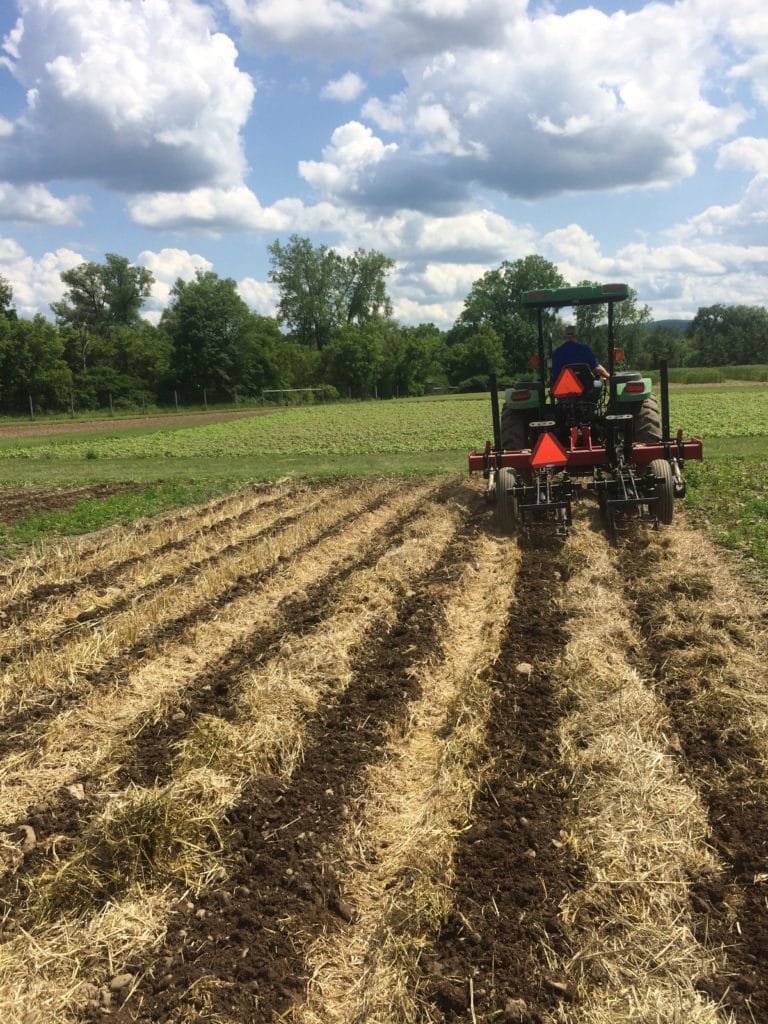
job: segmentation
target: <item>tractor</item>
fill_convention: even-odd
[[[702,460],[702,441],[683,438],[682,430],[671,438],[667,361],[660,362],[660,402],[652,391],[651,380],[637,372],[616,369],[624,354],[615,348],[615,304],[629,298],[629,287],[624,283],[530,290],[522,295],[522,305],[537,313],[538,351],[531,364],[538,368],[538,378],[518,381],[506,389],[500,414],[496,376],[490,378],[493,443],[469,454],[469,472],[482,471],[487,482],[486,497],[496,502],[499,525],[506,534],[544,521],[565,536],[572,523],[572,498],[582,490],[583,479],[595,494],[604,524],[613,540],[623,520],[638,519],[656,526],[672,523],[675,499],[685,496],[683,471],[686,459]],[[548,379],[552,353],[551,333],[545,340],[545,310],[601,304],[607,307],[608,335],[608,380],[600,381],[585,362],[563,366],[555,380]]]

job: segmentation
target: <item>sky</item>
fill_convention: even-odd
[[[251,309],[270,316],[276,310],[267,246],[295,234],[340,250],[377,249],[396,262],[387,284],[398,321],[452,325],[473,283],[488,270],[535,253],[554,263],[567,280],[627,281],[656,319],[692,317],[701,306],[730,303],[768,306],[768,21],[762,0],[679,0],[675,3],[601,0],[590,6],[563,0],[0,0],[0,274],[11,282],[19,315],[45,314],[63,292],[60,272],[114,252],[150,269],[156,282],[143,314],[157,323],[174,282],[206,269],[233,280]]]

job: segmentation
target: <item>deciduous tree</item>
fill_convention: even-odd
[[[309,239],[293,235],[286,246],[276,240],[269,248],[272,269],[268,272],[270,280],[279,289],[278,318],[299,342],[321,350],[329,343],[335,331],[352,324],[359,326],[391,313],[391,305],[386,292],[386,275],[395,263],[379,251],[359,249],[345,257],[324,245],[315,247]]]
[[[8,323],[4,341],[0,349],[3,405],[8,409],[19,410],[26,409],[30,402],[36,408],[60,407],[66,403],[69,397],[72,379],[71,371],[63,359],[63,345],[55,326],[40,315],[36,315],[32,320],[18,320]]]
[[[279,331],[275,322],[253,314],[238,293],[234,279],[219,277],[215,272],[198,270],[194,281],[177,280],[171,292],[171,302],[161,317],[160,327],[172,341],[171,373],[178,386],[191,398],[207,388],[233,396],[236,389],[254,390],[272,383],[279,373],[275,367],[275,347],[279,342]]]
[[[60,276],[67,289],[63,299],[50,305],[59,324],[72,328],[78,341],[79,357],[83,371],[86,370],[95,339],[106,338],[112,328],[135,325],[139,322],[141,305],[150,294],[154,278],[150,271],[143,267],[131,265],[125,257],[110,253],[106,255],[104,264],[85,262],[70,270],[62,272]]]
[[[536,348],[536,325],[531,313],[522,304],[522,293],[533,289],[563,287],[567,283],[555,266],[539,255],[533,254],[513,262],[505,261],[496,269],[487,272],[473,284],[462,311],[448,337],[449,343],[465,340],[483,325],[490,326],[501,341],[506,358],[506,368],[511,372],[518,372],[525,369]],[[546,320],[554,323],[554,315],[544,313]]]
[[[697,365],[718,366],[732,364],[768,363],[768,311],[763,307],[740,305],[728,306],[718,304],[700,308],[688,331],[694,347]]]
[[[7,317],[11,310],[13,294],[12,287],[9,281],[2,275],[0,275],[0,316],[5,315]]]

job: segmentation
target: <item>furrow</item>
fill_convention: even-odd
[[[216,498],[191,508],[175,509],[140,521],[129,527],[116,525],[92,534],[70,538],[50,538],[30,552],[8,563],[5,572],[0,573],[0,613],[8,614],[16,604],[21,609],[27,600],[44,599],[59,588],[74,587],[83,576],[99,579],[99,574],[108,574],[111,567],[149,556],[157,548],[174,539],[189,526],[203,528],[229,514],[229,509],[252,504],[258,496],[284,493],[284,487],[272,484],[251,485],[247,490]]]
[[[173,535],[168,537],[169,530],[162,531],[166,539],[157,538],[158,542],[137,551],[134,538],[128,555],[123,554],[78,575],[39,584],[27,592],[2,605],[0,614],[6,627],[3,646],[0,650],[0,661],[8,661],[12,655],[4,653],[8,644],[8,626],[27,625],[32,614],[39,630],[39,621],[46,605],[54,605],[53,611],[64,619],[64,628],[68,625],[74,629],[81,620],[73,612],[74,608],[86,609],[103,614],[112,610],[109,605],[102,606],[99,600],[105,591],[120,586],[121,578],[151,562],[151,573],[158,573],[158,567],[154,560],[170,554],[181,555],[194,545],[201,545],[208,535],[214,533],[217,539],[221,534],[234,533],[237,527],[246,524],[277,506],[285,506],[285,495],[280,494],[259,500],[257,494],[247,499],[241,493],[237,510],[225,516],[205,514],[202,508],[198,520],[187,521],[191,528],[186,534],[180,535],[178,525],[174,524]],[[124,550],[125,538],[121,538],[120,551]]]
[[[274,812],[282,813],[292,799],[303,807],[305,794],[321,792],[324,803],[329,799],[314,762],[327,757],[327,740],[338,741],[345,755],[322,769],[327,781],[356,774],[393,710],[382,689],[381,669],[369,670],[370,658],[383,656],[407,664],[415,651],[392,650],[388,644],[394,637],[410,637],[427,646],[433,639],[428,616],[416,613],[440,574],[454,575],[450,567],[458,551],[457,542],[450,545],[443,560],[435,566],[434,557],[456,529],[456,516],[441,500],[418,527],[415,520],[406,539],[366,572],[372,575],[362,601],[358,579],[336,614],[337,627],[348,631],[343,647],[361,653],[334,680],[327,676],[332,665],[318,661],[327,642],[320,629],[316,640],[281,653],[282,679],[291,678],[290,664],[303,675],[313,663],[321,701],[316,710],[322,720],[307,719],[306,698],[300,696],[291,721],[287,703],[277,710],[280,731],[265,731],[263,720],[253,715],[253,702],[263,699],[275,674],[260,670],[243,696],[237,721],[228,724],[237,730],[228,751],[228,792],[238,803],[227,831],[236,850],[227,842],[233,872],[242,877],[252,874],[253,843],[242,835],[255,826],[253,815],[271,823],[277,837],[282,834]],[[197,743],[182,752],[171,784],[162,790],[149,790],[135,797],[151,803],[159,792],[167,793],[166,803],[181,808],[185,823],[196,816],[189,813],[189,794],[197,779],[205,778],[212,787],[205,798],[198,790],[197,807],[216,805],[216,779],[225,778],[221,762],[204,771],[189,760],[200,747]],[[293,787],[286,782],[267,785],[261,777],[266,763],[285,775],[295,763],[295,758],[287,758],[278,741],[293,729],[298,737],[289,747],[308,750],[307,760],[296,774],[304,793],[289,797]],[[170,922],[174,941],[178,939],[181,913],[184,923],[206,929],[210,923],[203,912],[190,916],[183,902]],[[121,801],[131,800],[131,790],[103,815],[104,823],[115,822]],[[402,707],[410,692],[393,693],[394,708]],[[93,853],[99,843],[92,836],[84,846]],[[244,785],[247,807],[236,797]],[[304,658],[305,648],[315,646],[317,652]],[[230,879],[226,892],[231,892],[235,883]],[[282,853],[273,849],[280,865]],[[431,583],[424,581],[425,570]]]
[[[196,678],[191,686],[186,689],[179,707],[170,717],[154,721],[142,730],[132,744],[129,760],[120,768],[120,784],[151,785],[164,782],[172,769],[174,748],[187,740],[190,729],[194,729],[199,715],[216,716],[226,721],[234,720],[244,675],[265,664],[289,643],[293,645],[318,629],[325,629],[334,608],[348,588],[380,559],[392,546],[402,543],[405,531],[418,527],[417,519],[423,514],[422,507],[426,494],[415,490],[408,495],[395,521],[387,521],[378,533],[355,543],[347,556],[340,550],[331,571],[304,590],[287,596],[279,602],[268,625],[234,646],[217,665]]]
[[[454,860],[454,905],[432,949],[424,956],[421,1021],[491,1020],[518,1013],[523,1021],[541,1021],[555,1011],[569,989],[569,980],[558,972],[555,960],[568,950],[567,935],[556,909],[568,890],[579,885],[582,869],[563,837],[574,810],[567,771],[558,763],[558,730],[562,713],[556,663],[566,639],[561,608],[563,566],[560,549],[541,545],[537,536],[524,548],[514,587],[514,603],[494,670],[493,696],[486,737],[488,763],[477,766],[483,777],[473,808],[472,823],[459,840]]]
[[[6,629],[0,649],[0,664],[13,664],[44,649],[61,648],[61,643],[76,642],[79,635],[100,628],[108,629],[111,620],[133,605],[139,598],[143,601],[171,586],[181,587],[192,582],[209,567],[233,554],[239,555],[253,545],[261,544],[298,520],[300,516],[310,514],[324,503],[339,497],[326,491],[304,505],[300,511],[283,512],[281,499],[244,510],[231,525],[226,521],[210,524],[205,530],[197,531],[180,541],[169,542],[132,565],[120,564],[125,576],[112,575],[109,590],[101,592],[86,580],[77,589],[77,598],[68,597],[48,607],[42,606],[31,619]]]
[[[295,640],[324,626],[322,619],[331,613],[335,602],[345,604],[344,585],[352,587],[393,545],[404,540],[404,533],[423,512],[424,499],[442,501],[452,488],[428,484],[402,493],[367,517],[362,516],[356,530],[347,530],[328,553],[319,552],[309,586],[278,598],[266,621],[246,619],[243,637],[188,682],[176,703],[167,706],[163,715],[149,719],[135,733],[119,764],[110,771],[107,786],[110,791],[130,785],[158,785],[172,773],[175,750],[191,728],[196,729],[198,715],[224,715],[232,721],[238,712],[233,703],[244,674],[277,654],[292,635]],[[33,807],[22,821],[4,826],[4,834],[15,848],[16,869],[0,889],[0,901],[6,908],[18,900],[20,882],[26,885],[25,876],[38,870],[51,851],[50,842],[54,836],[59,847],[78,836],[100,803],[99,765],[94,765],[95,773],[78,776],[76,798],[65,788],[43,805]],[[21,860],[16,836],[24,836],[27,827],[35,829],[37,847]],[[319,577],[321,562],[327,573]]]

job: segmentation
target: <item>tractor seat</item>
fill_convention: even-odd
[[[540,391],[542,387],[541,381],[536,380],[524,380],[513,382],[513,388],[516,390],[527,390]]]
[[[638,381],[642,379],[641,373],[634,371],[622,371],[614,373],[613,380],[617,383],[624,383],[632,381]]]

